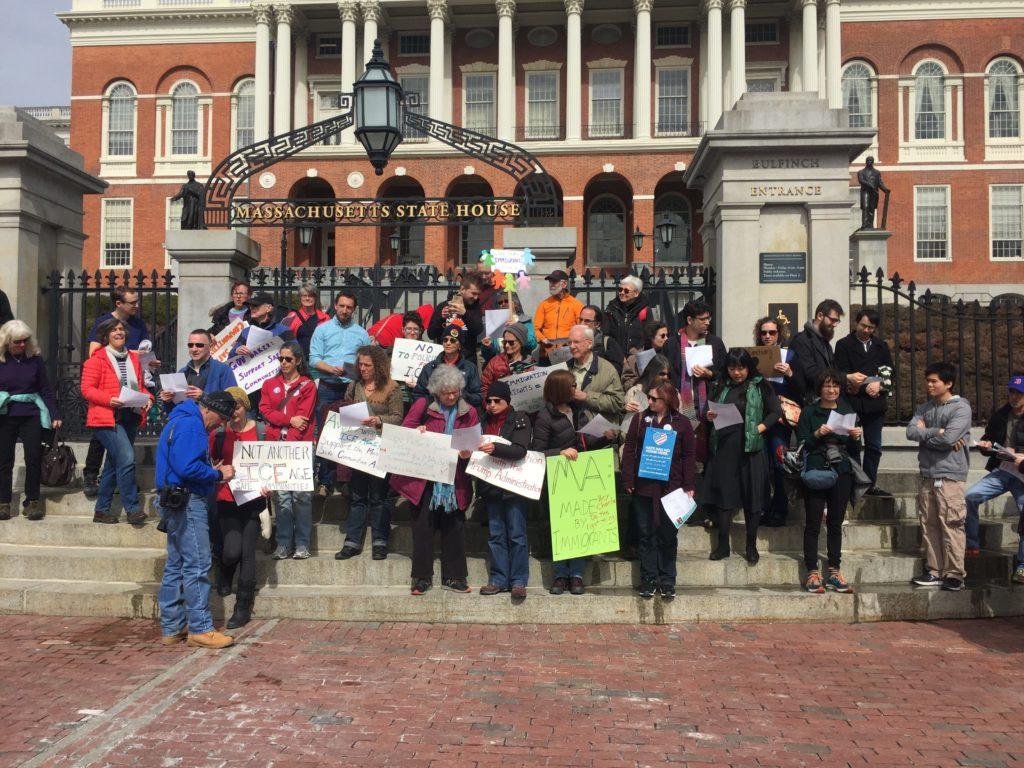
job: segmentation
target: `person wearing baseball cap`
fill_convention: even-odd
[[[414,398],[430,398],[428,383],[433,372],[441,365],[448,365],[458,368],[465,377],[465,385],[462,391],[462,398],[469,404],[477,408],[482,405],[481,383],[475,360],[475,354],[471,357],[466,349],[470,333],[462,319],[457,317],[451,319],[444,327],[440,337],[440,342],[443,346],[443,352],[434,360],[426,364],[422,369],[413,392]]]
[[[976,443],[982,454],[988,457],[986,468],[988,474],[968,488],[965,494],[967,510],[965,556],[977,556],[980,552],[980,508],[983,503],[1009,492],[1014,500],[1023,524],[1024,520],[1024,482],[1020,477],[1024,460],[1024,373],[1016,372],[1008,380],[1008,401],[994,412],[987,423],[983,437]],[[1024,534],[1022,534],[1015,559],[1012,580],[1017,583],[1024,583]]]
[[[540,303],[535,313],[533,323],[536,336],[541,346],[541,354],[546,355],[556,344],[564,345],[570,329],[579,323],[580,314],[584,305],[569,292],[569,276],[564,270],[555,270],[546,277],[549,285],[549,296]]]

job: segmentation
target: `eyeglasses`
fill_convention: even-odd
[[[503,339],[501,343],[506,346],[515,344],[519,343],[518,340],[511,340]]]
[[[459,343],[459,339],[451,336],[447,336],[442,339],[442,343],[451,343],[455,344]]]
[[[22,339],[20,339],[12,340],[11,344],[27,344],[31,341],[31,337],[26,337]]]
[[[289,356],[279,355],[278,359],[283,362],[292,362],[296,361],[294,356]]]
[[[655,402],[664,400],[664,398],[648,395],[648,398],[649,402]]]
[[[706,315],[696,316],[693,319],[699,322],[706,323],[710,322],[711,318],[711,314],[704,314]]]
[[[139,300],[134,300],[136,301],[124,301],[120,303],[122,303],[128,306],[138,306],[139,304]]]
[[[621,287],[617,289],[618,294],[619,293],[628,293],[632,292],[632,289],[625,287]]]
[[[487,404],[499,404],[504,402],[504,400],[500,398],[494,397],[492,398],[487,398]]]
[[[207,346],[206,343],[196,343],[188,342],[187,347],[191,349],[194,348],[203,348]]]
[[[759,334],[766,336],[777,336],[779,332],[776,330],[761,330]]]
[[[237,297],[248,297],[249,293],[246,291],[236,291],[232,293],[232,296]]]
[[[841,321],[841,316],[826,316],[826,319],[833,325],[839,324]]]

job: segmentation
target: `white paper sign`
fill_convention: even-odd
[[[278,353],[284,342],[278,337],[272,336],[265,344],[257,348],[249,348],[254,354],[250,356],[239,356],[231,358],[228,362],[234,373],[237,384],[247,393],[252,393],[258,391],[264,382],[272,378],[280,373],[280,364],[278,358]]]
[[[382,435],[378,468],[389,473],[449,484],[454,484],[458,458],[458,453],[451,449],[451,436],[442,433],[420,432],[416,429],[412,429],[384,423]]]
[[[426,341],[420,341],[401,338],[395,340],[392,350],[391,364],[392,368],[391,375],[397,381],[403,381],[407,379],[417,379],[425,364],[436,359],[443,351],[443,346]]]
[[[271,331],[255,326],[250,326],[246,337],[245,346],[251,350],[261,346],[267,342],[274,335]]]
[[[186,398],[186,393],[188,385],[184,373],[174,373],[172,374],[162,374],[159,376],[162,390],[174,393],[172,402],[177,403],[183,402]]]
[[[525,457],[518,461],[499,459],[479,451],[475,451],[467,466],[467,474],[502,489],[537,501],[541,495],[546,467],[546,458],[542,452],[528,451]]]
[[[148,394],[131,389],[127,386],[123,386],[117,398],[122,402],[124,408],[145,408],[149,406],[150,399]]]
[[[305,492],[314,490],[313,458],[314,446],[312,442],[301,442],[241,441],[235,442],[232,463],[236,476],[230,483],[230,488],[245,491],[265,489],[277,491],[288,491]]]
[[[711,402],[708,406],[709,411],[715,413],[715,418],[712,422],[717,431],[738,424],[743,424],[744,418],[737,408],[734,404],[730,404]]]
[[[613,424],[600,414],[598,414],[591,418],[583,428],[578,431],[582,434],[597,437],[602,437],[607,430],[618,431],[620,426]]]
[[[788,348],[782,346],[781,353],[783,362],[789,363],[791,354]],[[766,378],[768,381],[776,383],[785,383],[785,376],[774,376]]]
[[[510,322],[510,311],[508,307],[503,309],[489,310],[485,310],[485,337],[493,337],[494,333],[505,325]]]
[[[248,324],[243,320],[239,318],[231,323],[214,336],[213,343],[211,346],[211,354],[212,358],[220,362],[226,362],[230,356],[232,347]]]
[[[709,369],[713,367],[713,348],[709,343],[697,346],[687,347],[685,352],[686,360],[686,367],[688,375],[692,377],[694,366],[700,366]]]
[[[362,427],[364,421],[370,418],[368,406],[366,402],[361,402],[340,408],[337,412],[338,421],[343,426],[351,426]]]
[[[329,412],[321,433],[316,452],[317,456],[383,479],[386,473],[378,468],[381,441],[381,437],[374,428],[361,426],[348,426],[341,424],[338,412]]]
[[[638,412],[641,413],[650,407],[649,400],[646,394],[639,389],[628,399],[632,402],[636,403],[638,408]]]
[[[524,260],[524,251],[512,249],[491,249],[489,252],[492,258],[492,262],[491,271],[500,271],[505,274],[509,274],[516,275],[520,272],[527,272],[528,270]]]
[[[480,425],[478,424],[465,428],[454,429],[452,435],[451,446],[453,450],[458,451],[468,450],[469,451],[476,451],[479,447],[481,442],[482,430]]]
[[[549,374],[556,370],[568,370],[565,362],[556,365],[535,368],[529,371],[500,379],[509,385],[512,399],[512,405],[516,410],[531,413],[538,411],[543,407],[543,386]]]
[[[684,489],[680,488],[661,498],[661,502],[664,510],[669,519],[676,528],[681,527],[689,518],[697,508],[697,504]]]
[[[642,376],[647,366],[658,352],[656,349],[648,349],[636,353],[636,371],[638,376]]]
[[[235,480],[231,480],[228,485],[236,504],[240,506],[262,497],[262,490],[250,491],[243,490],[232,486]]]
[[[829,414],[826,424],[830,427],[835,434],[842,435],[849,435],[849,430],[856,427],[856,413],[840,414],[833,409]]]

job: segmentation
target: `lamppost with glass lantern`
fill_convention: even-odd
[[[670,246],[677,226],[666,213],[662,217],[655,227],[656,232],[663,247],[667,250]],[[638,253],[642,248],[646,236],[637,226],[632,236],[635,249]],[[658,251],[657,242],[654,247],[652,259],[652,272],[656,271],[656,263]]]

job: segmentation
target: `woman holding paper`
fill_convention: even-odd
[[[146,391],[138,353],[126,349],[127,331],[125,324],[116,318],[103,322],[96,331],[99,346],[83,364],[81,376],[81,392],[88,405],[86,425],[93,428],[93,436],[103,445],[108,457],[100,478],[93,521],[99,523],[117,523],[120,516],[111,512],[114,490],[118,489],[129,524],[140,525],[146,521],[146,513],[141,507],[135,475],[134,441],[139,428],[145,425],[146,417],[152,398]]]
[[[621,471],[625,492],[631,496],[632,511],[639,534],[638,550],[641,574],[640,595],[649,600],[658,590],[664,600],[672,600],[675,596],[677,542],[678,528],[665,514],[661,499],[681,489],[692,499],[696,489],[695,436],[689,420],[680,413],[678,391],[669,381],[650,386],[646,394],[650,406],[630,424],[623,449]],[[672,441],[670,464],[666,466],[648,460],[648,453]]]
[[[770,427],[766,435],[766,448],[772,479],[772,499],[761,523],[770,527],[782,527],[788,516],[788,500],[785,484],[785,473],[782,462],[782,452],[789,448],[792,430],[783,418]],[[759,319],[755,325],[753,333],[755,346],[780,346],[782,362],[774,365],[774,369],[764,374],[779,398],[790,396],[789,382],[794,372],[788,362],[793,353],[782,345],[788,342],[788,336],[784,339],[779,322],[767,316]]]
[[[386,480],[352,468],[349,484],[349,507],[344,545],[334,559],[345,560],[361,553],[368,520],[372,531],[372,559],[386,560],[390,526],[390,510],[388,506]],[[384,424],[401,424],[404,412],[401,392],[397,383],[391,379],[390,358],[380,346],[369,345],[358,348],[356,356],[359,380],[350,382],[344,398],[354,404],[366,403],[369,416],[361,423],[366,427],[372,427],[380,433]]]
[[[664,323],[657,320],[649,320],[643,324],[643,346],[642,351],[629,355],[626,359],[623,367],[621,379],[623,388],[627,390],[637,383],[653,356],[661,353],[669,336],[668,326]]]
[[[295,341],[284,344],[279,351],[280,374],[262,385],[259,409],[266,424],[266,441],[315,442],[314,411],[317,399],[317,388],[307,374],[306,360],[301,346]],[[309,548],[312,530],[312,492],[280,491],[277,495],[277,546],[272,558],[279,560],[291,557],[299,560],[308,559],[311,555]],[[294,533],[294,551],[291,545]]]
[[[482,389],[485,398],[491,385],[500,379],[532,369],[535,361],[526,358],[527,330],[522,323],[510,323],[504,327],[501,336],[502,353],[491,358],[484,367],[481,376]]]
[[[465,547],[465,511],[471,501],[472,491],[470,480],[465,470],[471,451],[460,451],[453,485],[400,475],[391,475],[390,486],[414,507],[413,520],[412,595],[424,595],[432,587],[433,567],[433,539],[435,532],[440,531],[442,549],[441,572],[443,584],[454,591],[462,593],[470,592],[467,582],[468,572]],[[469,428],[479,424],[477,410],[462,397],[467,378],[460,369],[450,365],[439,365],[425,383],[430,396],[416,400],[401,426],[421,431],[450,435],[457,429]]]
[[[745,349],[729,348],[725,358],[726,377],[709,406],[706,417],[712,428],[710,440],[711,452],[702,487],[701,502],[716,510],[717,545],[710,555],[710,560],[720,560],[730,555],[730,527],[733,514],[739,508],[743,508],[746,528],[746,559],[752,566],[760,560],[756,542],[759,519],[768,502],[769,490],[767,458],[764,451],[765,433],[782,415],[781,405],[773,390],[758,372],[757,363]]]

